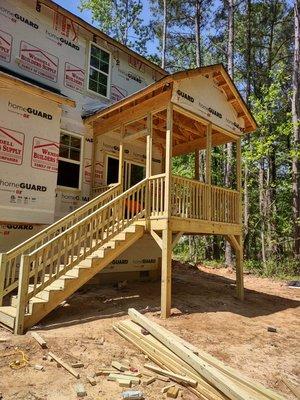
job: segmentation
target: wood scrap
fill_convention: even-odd
[[[193,379],[191,379],[185,376],[173,373],[169,371],[162,369],[150,364],[145,364],[144,367],[153,371],[159,374],[167,376],[172,379],[175,379],[176,381],[183,382],[190,386],[195,387],[197,386],[197,381]]]
[[[95,376],[108,375],[112,373],[112,374],[116,373],[116,370],[114,369],[101,369],[97,370],[94,374]]]
[[[61,366],[74,376],[74,377],[78,379],[80,378],[80,374],[76,371],[69,365],[57,356],[51,352],[48,352],[49,356],[54,360]]]
[[[296,398],[300,400],[300,385],[295,385],[285,378],[282,378],[282,381],[296,397]]]
[[[31,336],[38,342],[43,349],[46,349],[47,347],[47,342],[36,332],[31,332]]]
[[[162,394],[166,393],[169,389],[175,386],[174,384],[169,384],[171,385],[168,385],[162,388],[162,391],[161,389]]]
[[[140,383],[140,379],[141,378],[130,375],[120,374],[109,374],[107,378],[110,381],[117,381],[119,379],[124,379],[129,380],[133,383],[135,384],[139,384]]]
[[[149,377],[147,379],[143,380],[143,385],[147,386],[148,385],[152,383],[156,380],[156,376],[153,376]]]
[[[84,366],[85,365],[81,362],[74,362],[76,363],[72,363],[71,366],[73,368],[83,368]]]
[[[172,398],[177,398],[179,392],[179,388],[176,386],[172,386],[174,387],[169,388],[166,394],[167,394],[167,397]]]
[[[87,376],[87,379],[89,383],[93,386],[95,386],[97,382],[96,381],[94,378],[95,377]]]
[[[124,372],[128,369],[127,366],[124,365],[117,361],[112,361],[112,364],[111,362],[112,367],[122,372]]]
[[[117,379],[117,383],[118,382],[120,387],[123,387],[130,388],[132,384],[131,380],[127,379],[125,379],[119,378],[121,379]]]

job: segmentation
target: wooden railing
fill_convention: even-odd
[[[165,214],[165,206],[164,202],[165,198],[165,174],[161,174],[159,175],[155,175],[150,177],[148,185],[149,191],[148,202],[149,200],[148,216],[157,218],[158,217],[163,217]]]
[[[116,197],[121,193],[121,185],[115,185],[92,200],[71,213],[67,215],[35,235],[24,242],[5,253],[0,254],[0,306],[3,297],[18,287],[18,278],[21,255],[29,253],[43,245],[45,243],[64,232],[73,225],[104,205]]]
[[[115,184],[105,185],[103,186],[93,187],[92,192],[92,196],[93,198],[98,196],[104,193],[110,189],[118,185],[117,183]]]
[[[238,191],[215,186],[210,186],[204,183],[194,180],[173,175],[171,181],[171,215],[176,217],[197,219],[216,222],[237,224],[239,221],[238,209],[239,203],[239,195]]]
[[[145,216],[145,204],[147,184],[147,178],[140,182],[125,192],[116,197],[106,204],[79,221],[49,241],[28,254],[22,254],[19,277],[18,305],[17,318],[17,325],[22,331],[22,320],[24,317],[28,303],[30,299],[79,263],[91,254],[117,234],[122,231],[134,221]],[[31,283],[31,288],[29,292],[29,283]]]

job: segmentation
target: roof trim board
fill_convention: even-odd
[[[66,105],[72,107],[76,107],[76,102],[69,98],[62,95],[57,94],[49,90],[45,89],[33,84],[27,82],[21,79],[14,77],[9,74],[4,73],[0,71],[0,85],[3,85],[8,88],[19,88],[24,91],[28,93],[36,96],[45,98],[49,100],[57,103],[61,105]]]

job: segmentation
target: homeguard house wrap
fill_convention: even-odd
[[[0,321],[20,333],[40,320],[86,282],[93,280],[103,281],[111,270],[122,274],[137,273],[146,276],[161,269],[161,309],[163,317],[169,317],[171,305],[171,251],[183,234],[213,234],[226,236],[236,253],[236,287],[239,298],[243,299],[243,283],[241,201],[241,137],[256,129],[256,123],[222,65],[209,66],[168,75],[162,70],[51,2],[30,2],[31,8],[20,3],[2,2],[0,9],[1,27],[0,44],[2,72],[0,76],[1,92],[0,154],[1,170],[0,192],[1,196],[0,218],[2,222],[0,280]],[[212,158],[212,148],[228,143],[233,142],[235,165],[231,188],[220,187],[214,182],[212,169],[216,164]],[[202,150],[202,162],[195,156],[195,180],[172,174],[172,157],[189,153]]]

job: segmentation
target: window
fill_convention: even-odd
[[[110,61],[110,53],[103,50],[97,46],[91,43],[90,48],[90,59],[89,72],[88,89],[105,97],[109,97],[109,87],[110,81],[109,83]]]
[[[67,187],[78,189],[80,186],[80,172],[81,150],[81,143],[82,141],[80,137],[65,132],[61,132],[60,139],[59,159],[58,164],[58,174],[57,185]]]

